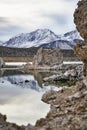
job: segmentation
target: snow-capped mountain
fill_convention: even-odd
[[[56,48],[65,49],[72,49],[75,44],[76,44],[76,40],[82,40],[82,39],[77,31],[77,30],[72,31],[67,33],[63,35],[56,35],[55,33],[48,29],[39,29],[37,30],[36,30],[30,33],[23,33],[10,39],[10,40],[4,43],[3,46],[11,47],[22,48],[38,47]]]
[[[79,34],[77,30],[75,30],[64,34],[64,36],[63,36],[67,41],[71,41],[77,39],[82,39]]]
[[[67,49],[72,49],[71,42],[66,40],[58,40],[45,44],[43,44],[39,47],[46,48],[54,48]]]
[[[26,34],[23,33],[17,36],[10,39],[10,40],[3,44],[4,46],[13,47],[24,48],[37,47],[43,44],[44,43],[49,43],[60,38],[61,37],[59,37],[50,30],[48,29],[40,29],[36,30],[30,33],[24,33]]]
[[[78,30],[74,30],[74,31],[69,32],[63,35],[61,35],[61,39],[59,40],[54,41],[46,44],[43,44],[39,47],[48,48],[54,48],[67,49],[72,49],[76,44],[78,40],[82,40],[82,39],[77,31]]]

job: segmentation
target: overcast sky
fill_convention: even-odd
[[[3,41],[7,40],[11,37],[20,33],[23,33],[32,31],[39,28],[48,28],[55,32],[57,34],[62,34],[75,29],[75,26],[73,22],[73,13],[77,5],[78,0],[0,0],[0,40]]]

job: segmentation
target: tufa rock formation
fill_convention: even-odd
[[[85,41],[87,45],[87,0],[81,0],[78,2],[78,6],[76,10],[75,9],[74,17],[74,21],[76,25],[76,27],[82,38],[85,40]]]
[[[57,48],[55,49],[48,49],[40,48],[37,53],[34,57],[33,62],[34,68],[37,69],[39,67],[46,67],[44,68],[49,67],[50,67],[61,64],[63,61],[77,61],[78,59],[74,53],[73,50],[61,50]]]
[[[36,122],[36,126],[37,130],[87,130],[87,82],[86,84],[83,82],[78,82],[77,85],[69,88],[64,88],[61,90],[57,92],[52,90],[45,93],[42,97],[42,101],[43,101],[48,104],[50,104],[50,110],[46,117],[41,119]],[[41,129],[42,128],[44,129]]]
[[[87,74],[87,45],[83,44],[78,42],[79,43],[75,46],[74,50],[78,57],[83,61],[84,65],[83,69],[83,73],[86,78]]]
[[[86,44],[81,43],[83,42],[78,41],[78,43],[75,47],[74,50],[76,54],[79,58],[80,59],[83,61],[84,65],[84,76],[87,76],[87,0],[82,0],[78,2],[78,6],[76,10],[75,9],[74,17],[74,21],[76,25],[76,27],[80,34],[84,40],[84,43]]]
[[[42,67],[47,66],[53,66],[53,65],[62,63],[63,59],[63,56],[59,49],[46,49],[40,48],[34,58],[33,63],[36,69],[38,66],[44,66]]]

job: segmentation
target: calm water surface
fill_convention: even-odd
[[[7,115],[8,119],[8,121],[18,123],[16,124],[22,125],[20,124],[25,124],[25,125],[29,123],[34,124],[35,124],[36,120],[41,118],[45,116],[49,110],[49,105],[46,104],[41,101],[42,94],[51,89],[55,89],[58,90],[58,88],[54,86],[44,86],[44,84],[42,84],[42,78],[46,76],[50,75],[50,73],[43,73],[33,72],[27,73],[16,71],[0,71],[0,113],[5,114]]]

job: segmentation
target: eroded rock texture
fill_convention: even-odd
[[[47,66],[45,65],[50,66],[52,66],[53,65],[62,63],[63,59],[63,55],[60,51],[59,49],[44,49],[40,48],[34,58],[33,64],[37,67],[38,66]],[[60,59],[60,57],[61,57],[61,58]]]
[[[76,25],[76,27],[80,34],[84,40],[85,44],[84,44],[79,41],[77,45],[75,46],[74,50],[76,54],[79,58],[80,59],[83,61],[84,65],[84,70],[83,68],[84,72],[84,76],[86,76],[87,78],[87,0],[82,0],[78,2],[78,6],[76,10],[75,9],[74,17],[74,21]]]
[[[81,82],[78,82],[77,85],[66,89],[67,88],[64,88],[61,90],[57,92],[52,90],[48,92],[43,95],[42,100],[43,101],[48,104],[50,104],[50,110],[46,117],[47,118],[43,118],[37,121],[36,124],[37,130],[87,130],[87,82],[85,81]],[[42,128],[44,129],[41,129]]]
[[[78,41],[78,43],[74,48],[75,53],[77,54],[79,58],[83,61],[84,64],[83,73],[86,78],[87,74],[87,45],[85,44],[79,43]]]
[[[51,67],[57,65],[57,66],[63,62],[64,61],[77,61],[78,59],[76,55],[74,54],[73,50],[62,50],[58,48],[54,49],[40,48],[37,53],[34,57],[33,62],[34,68],[36,69],[40,67],[48,67],[46,66]]]
[[[75,9],[74,17],[74,21],[76,25],[76,27],[82,37],[85,41],[87,44],[87,0],[82,0],[78,2],[78,6],[76,10]]]

